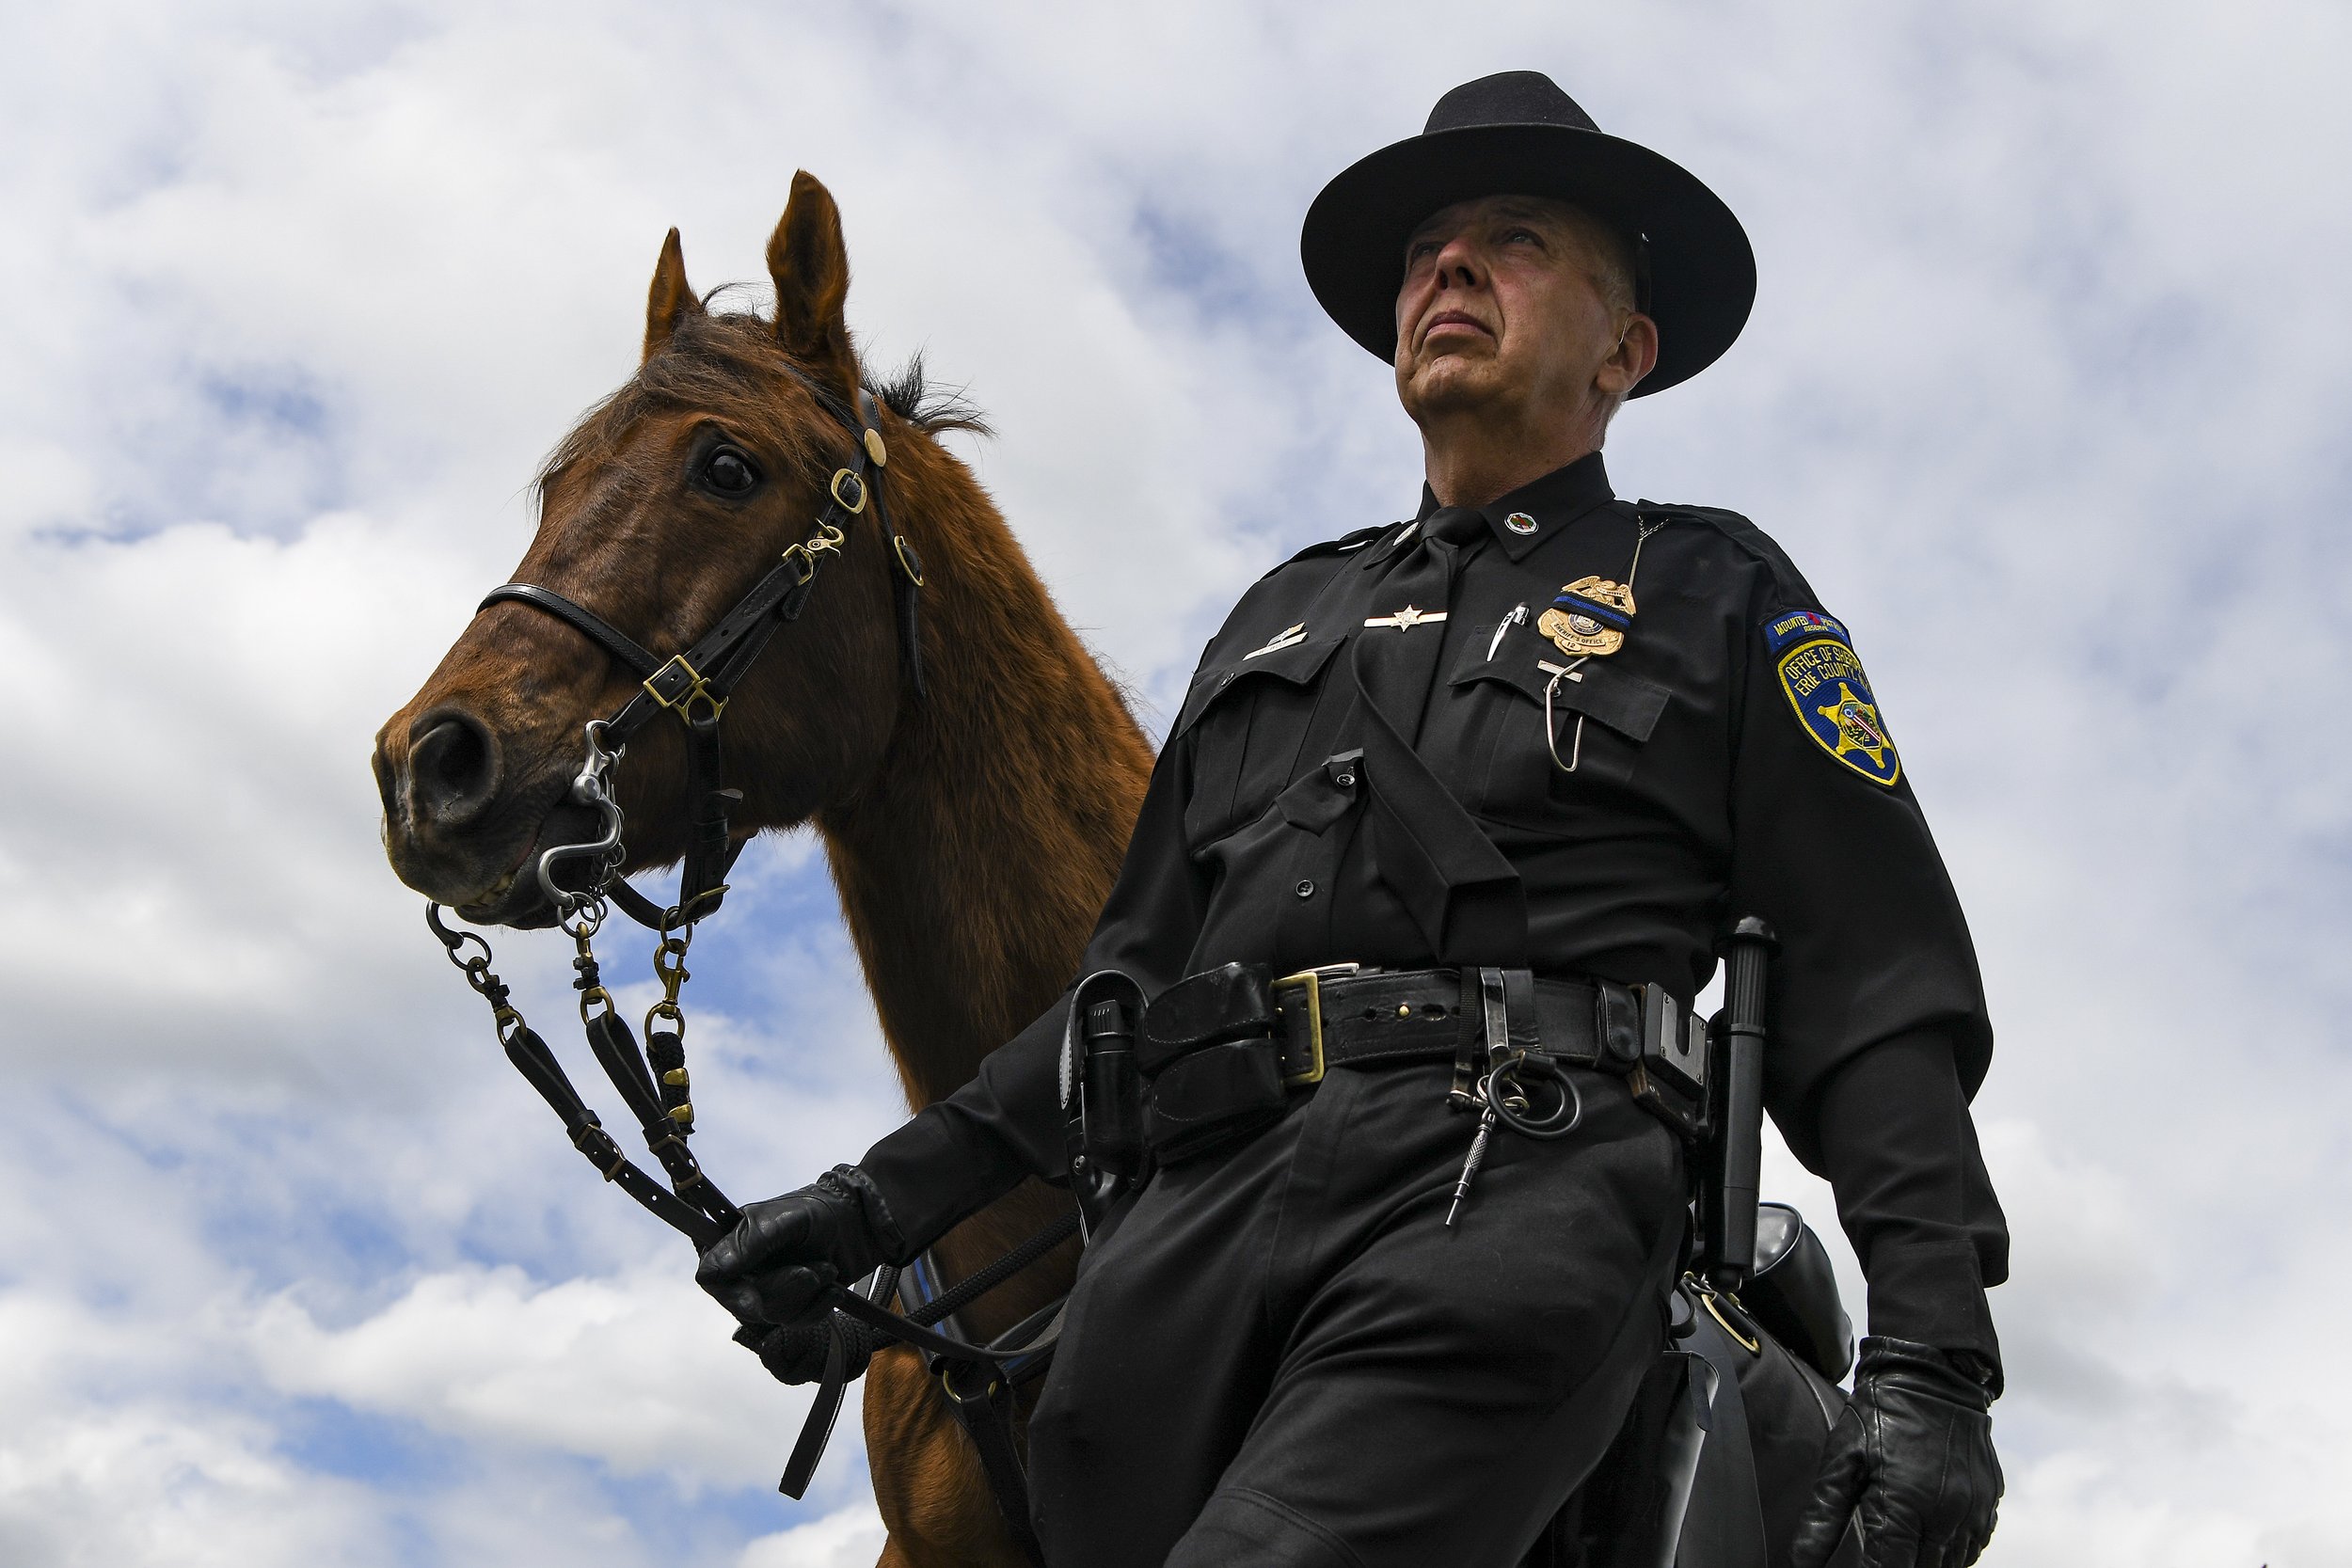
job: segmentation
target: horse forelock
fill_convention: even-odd
[[[660,352],[644,360],[631,379],[589,410],[544,462],[533,483],[543,505],[552,481],[566,472],[622,462],[631,435],[647,418],[699,412],[727,421],[759,439],[783,460],[796,465],[834,461],[856,415],[839,394],[812,378],[780,345],[771,321],[754,313],[729,311],[684,316]],[[885,407],[927,435],[959,430],[990,435],[986,418],[962,388],[931,386],[919,351],[890,377],[865,376],[865,385]]]
[[[825,395],[787,356],[767,322],[747,312],[684,317],[662,350],[644,360],[629,380],[587,411],[544,462],[534,483],[543,504],[554,481],[567,472],[604,468],[626,462],[631,437],[650,418],[702,413],[740,430],[783,461],[796,466],[817,462],[821,451],[843,445],[838,400]]]

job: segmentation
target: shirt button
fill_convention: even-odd
[[[1298,898],[1302,899],[1311,898],[1315,890],[1315,883],[1311,879],[1301,879],[1296,883],[1295,891]]]

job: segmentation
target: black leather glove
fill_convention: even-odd
[[[1872,1337],[1863,1341],[1852,1399],[1830,1434],[1816,1491],[1798,1524],[1789,1559],[1793,1568],[1822,1568],[1836,1547],[1851,1515],[1860,1533],[1864,1568],[1963,1568],[1978,1560],[1994,1527],[2004,1480],[1992,1443],[1988,1391],[1943,1353],[1926,1344]]]
[[[745,1206],[739,1225],[701,1255],[696,1281],[744,1324],[735,1338],[759,1353],[772,1373],[787,1382],[811,1382],[820,1375],[828,1333],[821,1313],[825,1292],[834,1285],[858,1279],[899,1253],[898,1237],[881,1196],[862,1171],[845,1164],[795,1193]]]
[[[853,1381],[865,1373],[879,1337],[873,1329],[833,1313],[823,1312],[784,1326],[758,1323],[740,1324],[732,1337],[736,1342],[754,1352],[773,1379],[791,1386],[822,1381],[835,1338],[841,1339],[844,1381]]]

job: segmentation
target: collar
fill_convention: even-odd
[[[1510,559],[1515,562],[1580,517],[1614,499],[1599,450],[1589,453],[1479,509]],[[1428,517],[1439,504],[1425,483],[1416,521]]]

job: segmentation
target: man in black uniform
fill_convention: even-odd
[[[1965,925],[1851,639],[1773,543],[1735,514],[1614,499],[1597,449],[1618,403],[1692,376],[1730,345],[1753,298],[1754,261],[1737,219],[1693,177],[1655,153],[1604,135],[1548,77],[1512,71],[1447,94],[1424,130],[1334,179],[1309,213],[1302,250],[1316,294],[1350,336],[1394,365],[1401,400],[1423,432],[1428,484],[1417,517],[1311,548],[1252,587],[1209,645],[1164,750],[1085,970],[1120,969],[1152,998],[1221,965],[1248,965],[1153,1006],[1143,1034],[1157,1173],[1094,1231],[1028,1440],[1039,1531],[1054,1564],[1508,1565],[1606,1449],[1665,1337],[1661,1305],[1682,1262],[1690,1180],[1679,1141],[1628,1091],[1637,987],[1656,984],[1686,1003],[1707,983],[1727,921],[1757,914],[1776,927],[1766,1099],[1791,1148],[1829,1179],[1869,1281],[1869,1338],[1797,1554],[1818,1563],[1854,1514],[1873,1568],[1972,1562],[1990,1531],[1999,1483],[1985,1411],[2001,1380],[1984,1290],[2006,1274],[2006,1235],[1965,1108],[1991,1053],[1980,983]],[[810,1188],[761,1205],[704,1259],[704,1284],[740,1311],[784,1324],[805,1315],[824,1285],[901,1260],[1027,1174],[1068,1177],[1060,1084],[1069,999],[989,1058],[976,1082]],[[1529,1117],[1581,1106],[1565,1137],[1499,1132],[1455,1212],[1474,1125],[1459,1090],[1504,1055],[1505,1035],[1537,1085]],[[1318,970],[1284,988],[1279,1040],[1264,1037],[1263,979]]]

